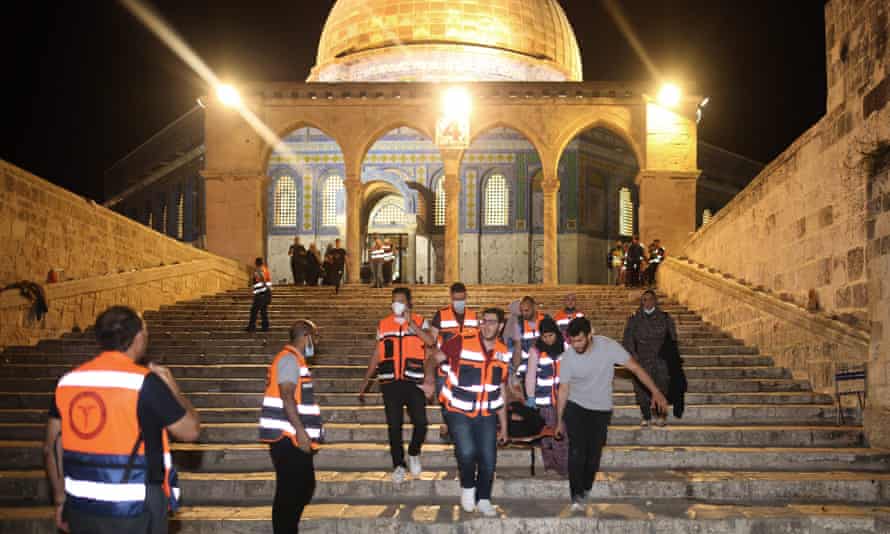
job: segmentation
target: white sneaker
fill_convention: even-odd
[[[585,511],[586,510],[586,506],[582,503],[578,501],[573,501],[570,507],[570,512],[574,514],[577,513],[581,513]]]
[[[395,468],[392,474],[392,482],[395,484],[400,484],[405,481],[406,473],[404,467],[400,466]]]
[[[461,503],[462,509],[466,512],[470,513],[476,510],[476,488],[463,488],[461,496]]]
[[[483,499],[478,502],[477,507],[478,511],[485,517],[497,517],[497,511],[489,499]]]
[[[408,469],[412,476],[417,477],[422,473],[422,468],[420,460],[420,456],[414,456],[408,455],[407,460]]]

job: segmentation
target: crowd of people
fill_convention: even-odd
[[[423,473],[421,457],[428,426],[426,404],[439,403],[445,423],[438,429],[443,440],[453,443],[463,511],[496,517],[492,491],[499,446],[532,433],[542,449],[546,469],[567,480],[572,512],[583,510],[598,471],[612,415],[615,365],[631,372],[643,427],[666,424],[669,404],[681,417],[685,387],[674,320],[660,308],[654,291],[643,291],[639,309],[628,319],[622,342],[597,334],[572,294],[566,295],[563,308],[545,314],[531,295],[510,304],[507,312],[495,306],[473,311],[467,304],[469,290],[460,282],[450,286],[450,302],[429,320],[414,312],[410,288],[393,288],[390,312],[377,323],[376,341],[358,397],[360,403],[375,382],[382,392],[395,485]],[[197,441],[201,429],[198,416],[168,369],[146,359],[149,332],[137,312],[119,305],[100,314],[94,328],[102,353],[59,380],[49,414],[45,449],[46,467],[56,504],[58,526],[71,532],[167,532],[167,513],[177,508],[180,494],[169,450],[169,435],[184,441]],[[325,441],[320,407],[315,398],[308,358],[315,354],[316,325],[309,320],[299,320],[289,327],[289,340],[274,357],[268,370],[259,423],[259,439],[268,444],[277,479],[272,512],[274,533],[295,533],[305,506],[311,502],[316,483],[313,458]],[[258,257],[254,274],[251,328],[260,313],[264,330],[269,327],[266,309],[271,298],[269,271]],[[88,432],[73,414],[97,408],[109,412],[102,425]],[[405,410],[414,425],[406,455],[402,435]],[[541,420],[535,430],[525,431],[523,420]]]
[[[310,244],[308,249],[301,244],[299,236],[295,236],[293,244],[289,248],[288,253],[294,284],[300,286],[304,285],[313,286],[323,285],[334,286],[339,290],[345,270],[346,260],[348,253],[342,246],[339,238],[332,244],[327,244],[323,258],[314,242]]]
[[[628,287],[645,287],[654,288],[657,284],[657,270],[666,257],[666,250],[662,247],[659,239],[655,239],[646,249],[640,242],[639,236],[633,235],[631,242],[616,241],[615,246],[610,249],[606,259],[608,268],[615,285],[624,285]]]

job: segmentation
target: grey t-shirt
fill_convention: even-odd
[[[286,383],[290,383],[297,384],[300,374],[299,365],[296,356],[289,354],[280,358],[277,364],[277,376],[279,384]]]
[[[562,354],[560,366],[560,384],[568,384],[570,388],[568,400],[588,410],[609,411],[613,408],[612,396],[613,392],[614,364],[624,365],[631,355],[616,341],[604,336],[594,336],[593,341],[586,352],[579,354],[571,346]]]

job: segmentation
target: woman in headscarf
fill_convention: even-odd
[[[529,407],[537,407],[547,426],[554,429],[557,425],[557,398],[559,383],[559,372],[560,358],[565,348],[564,339],[555,320],[548,316],[541,321],[539,326],[540,336],[529,351],[528,370],[525,380],[526,402]],[[542,441],[542,454],[545,469],[555,471],[564,477],[568,475],[568,440],[557,440],[545,437]]]
[[[658,356],[667,336],[676,343],[678,339],[674,321],[669,315],[658,307],[657,297],[654,291],[648,290],[641,295],[641,306],[628,320],[624,331],[623,344],[626,350],[633,356],[652,378],[659,390],[668,393],[670,378],[667,362]],[[634,388],[636,400],[640,407],[642,418],[640,425],[644,427],[650,426],[652,418],[651,395],[648,389],[638,380],[634,379]],[[666,423],[667,413],[656,413],[656,424],[663,427]]]

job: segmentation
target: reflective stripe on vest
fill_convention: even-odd
[[[141,440],[141,430],[136,416],[139,397],[148,369],[136,364],[127,356],[118,352],[105,352],[67,374],[59,381],[56,391],[56,403],[62,418],[63,471],[67,506],[87,514],[114,517],[134,517],[143,514],[148,476],[148,469],[143,442],[130,459],[137,441]],[[164,464],[164,479],[162,484],[171,510],[177,510],[180,495],[176,473],[173,469],[167,431],[162,430],[162,445]]]
[[[377,350],[379,357],[377,371],[378,381],[383,384],[397,380],[404,380],[417,383],[423,382],[424,374],[425,347],[423,341],[417,336],[409,331],[407,321],[401,324],[397,322],[395,316],[391,314],[378,324]],[[413,313],[408,319],[415,323],[416,328],[422,328],[424,318]]]
[[[252,290],[254,295],[264,293],[270,290],[272,286],[270,273],[265,265],[261,269],[257,269],[254,273]]]
[[[579,317],[584,317],[583,313],[576,311],[568,313],[564,310],[562,310],[555,315],[554,319],[560,329],[565,329],[572,320]]]
[[[548,406],[556,404],[558,388],[560,382],[559,377],[560,358],[554,359],[545,353],[539,353],[539,357],[536,377],[535,396],[537,406]]]
[[[439,310],[439,315],[440,323],[438,337],[438,346],[440,347],[446,342],[454,336],[464,333],[478,333],[479,322],[475,311],[466,308],[464,314],[464,319],[462,324],[458,322],[457,317],[451,306]],[[445,377],[445,371],[443,365],[439,365],[437,373],[440,377]]]
[[[299,417],[303,427],[310,439],[312,448],[318,448],[318,443],[324,442],[324,431],[321,416],[320,407],[314,402],[314,392],[311,373],[301,353],[294,346],[287,345],[274,359],[269,368],[267,375],[267,384],[262,405],[259,423],[260,442],[275,442],[286,437],[292,440],[295,446],[299,446],[296,434],[296,430],[287,418],[280,392],[278,378],[278,364],[281,358],[291,356],[296,358],[300,370],[294,394],[294,399]]]
[[[516,375],[524,379],[527,369],[527,364],[529,356],[528,352],[535,342],[540,336],[539,327],[541,322],[546,316],[539,312],[536,317],[535,327],[533,329],[524,318],[520,324],[521,330],[521,361],[516,371]]]
[[[478,334],[465,333],[462,337],[462,351],[454,369],[447,360],[443,368],[447,377],[440,394],[440,400],[447,410],[463,414],[469,417],[488,416],[505,405],[501,390],[501,384],[507,379],[509,355],[506,347],[500,341],[496,342],[491,359],[487,362]]]
[[[382,248],[373,248],[370,252],[370,256],[371,260],[383,260],[387,252]]]

